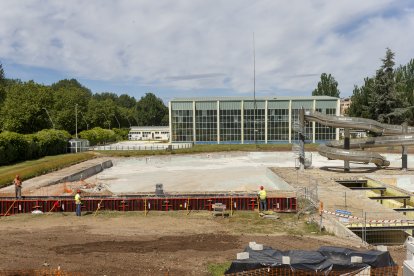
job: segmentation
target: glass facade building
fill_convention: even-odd
[[[298,138],[298,134],[295,130],[299,120],[299,111],[302,107],[306,110],[315,110],[325,114],[339,116],[340,108],[340,99],[324,96],[312,96],[310,97],[257,97],[255,102],[253,98],[229,97],[186,98],[178,98],[171,100],[169,104],[170,138],[171,142],[183,142],[227,144],[270,143],[294,143]],[[325,126],[315,122],[306,122],[305,135],[308,142],[315,142],[339,139],[339,129]]]

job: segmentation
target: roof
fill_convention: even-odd
[[[158,130],[165,131],[169,131],[169,126],[131,126],[131,130],[139,130],[143,131],[141,130],[158,131]]]
[[[282,100],[280,101],[287,100],[339,100],[339,98],[332,97],[328,96],[278,96],[270,97],[272,96],[269,96],[265,97],[256,97],[256,101],[273,100]],[[175,98],[171,100],[171,102],[180,101],[180,102],[185,101],[240,101],[244,100],[253,101],[255,97],[188,97],[186,98]]]

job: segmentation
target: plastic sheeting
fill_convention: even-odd
[[[234,260],[226,273],[234,273],[257,269],[267,267],[284,267],[289,268],[293,271],[309,271],[327,274],[332,271],[350,273],[346,275],[351,275],[364,269],[369,266],[373,268],[396,266],[388,251],[379,251],[375,250],[363,251],[358,251],[350,249],[338,247],[329,247],[325,246],[320,248],[316,251],[308,251],[298,250],[282,251],[273,249],[264,245],[263,250],[257,251],[252,250],[250,247],[246,247],[245,252],[249,252],[249,259],[239,260]],[[351,263],[351,257],[356,256],[362,257],[362,263]],[[290,264],[282,264],[282,256],[290,256]]]

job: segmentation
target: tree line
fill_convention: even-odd
[[[67,79],[61,80],[51,85],[44,85],[32,81],[24,82],[20,80],[6,78],[3,68],[0,62],[0,130],[25,134],[34,133],[44,129],[51,129],[64,130],[72,134],[97,127],[105,129],[119,129],[134,126],[168,125],[168,109],[160,98],[156,97],[153,93],[147,93],[138,100],[126,94],[118,95],[110,92],[98,93],[92,93],[90,89],[82,85],[75,79]]]
[[[399,66],[395,69],[395,53],[388,48],[387,49],[381,65],[373,76],[364,78],[364,83],[360,86],[354,86],[351,102],[348,112],[349,116],[366,118],[376,120],[383,123],[396,124],[408,123],[410,125],[414,125],[414,59],[411,59],[407,64]],[[323,95],[339,97],[338,82],[329,74],[323,73],[317,87],[312,93],[312,95]]]

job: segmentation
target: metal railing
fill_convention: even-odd
[[[134,151],[155,150],[167,150],[184,149],[188,149],[193,147],[193,143],[180,143],[178,144],[162,144],[140,145],[115,145],[97,146],[93,146],[89,147],[89,150],[104,150],[102,151],[109,150],[117,150],[122,151],[127,150]]]

